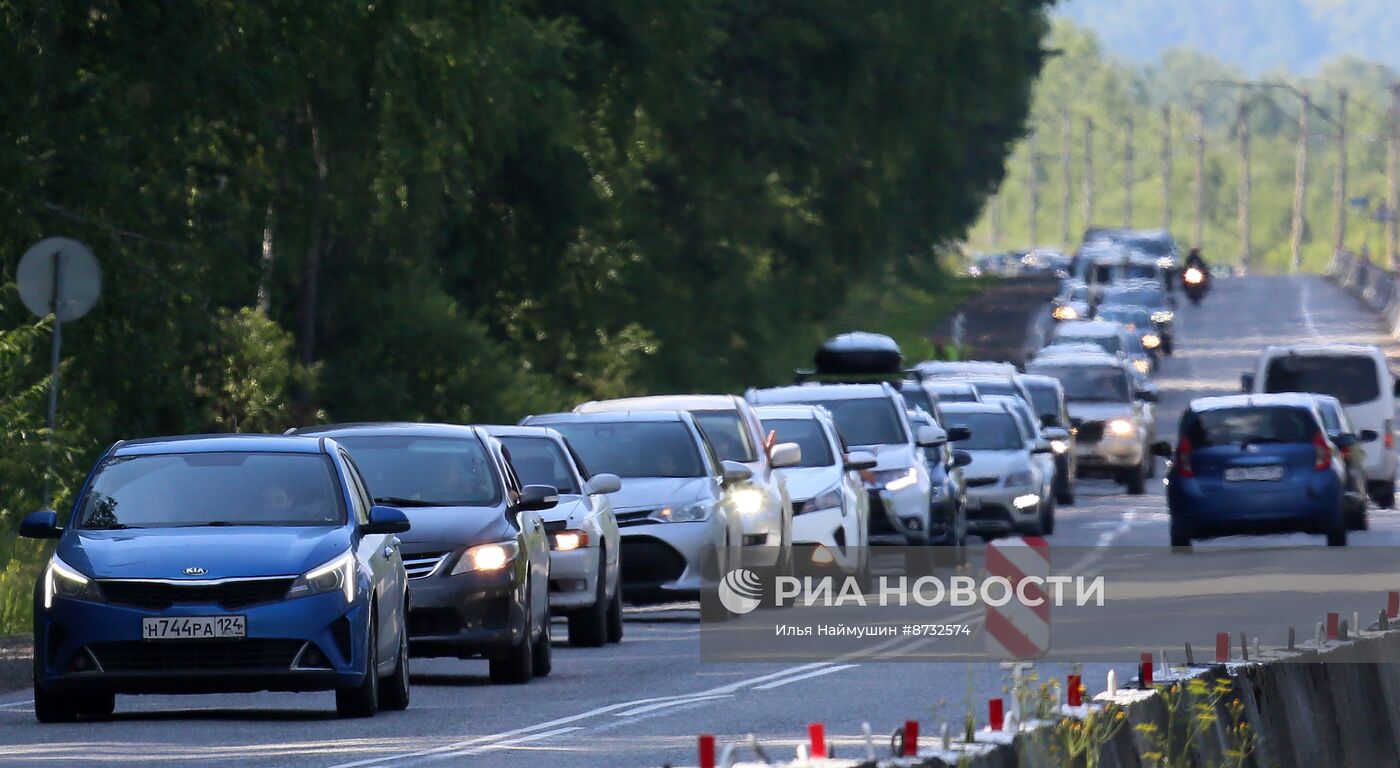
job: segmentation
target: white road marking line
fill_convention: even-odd
[[[808,673],[776,681],[757,686],[754,690],[761,691],[769,690],[797,682],[842,671],[842,670],[854,668],[859,665],[849,664],[815,670]]]
[[[732,698],[734,694],[715,694],[717,695],[700,696],[674,701],[662,702],[646,705],[620,712],[614,713],[614,717],[626,717],[643,714],[677,706],[719,699]],[[768,685],[780,685],[783,681],[776,682]],[[819,674],[824,670],[820,670],[810,674]]]
[[[582,729],[578,727],[565,727],[538,734],[534,734],[492,744],[452,754],[444,754],[435,757],[449,757],[481,754],[493,750],[506,749],[519,744],[541,740]]]
[[[0,704],[0,709],[5,709],[33,705],[33,700],[31,699],[9,702]]]
[[[1309,302],[1311,281],[1305,278],[1301,278],[1301,288],[1299,301],[1301,313],[1308,332],[1313,338],[1320,339],[1321,335],[1318,330],[1308,306]]]

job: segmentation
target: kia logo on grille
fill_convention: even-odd
[[[197,576],[206,574],[207,572],[206,568],[196,567],[188,567],[183,570],[184,575]]]

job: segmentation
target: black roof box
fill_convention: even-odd
[[[855,331],[835,336],[823,343],[816,353],[814,360],[817,374],[897,374],[903,371],[901,350],[893,339],[882,334]]]

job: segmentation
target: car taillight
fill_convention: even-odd
[[[1179,476],[1188,478],[1193,477],[1195,473],[1191,464],[1191,455],[1193,448],[1188,438],[1181,437],[1177,446],[1175,468]]]
[[[1383,441],[1384,447],[1388,450],[1394,449],[1395,441],[1392,421],[1388,419],[1384,421],[1384,428]]]
[[[1328,470],[1331,466],[1332,456],[1331,448],[1322,432],[1318,431],[1314,433],[1312,441],[1315,448],[1316,454],[1314,469],[1318,471]]]

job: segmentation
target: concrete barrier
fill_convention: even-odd
[[[1364,302],[1383,317],[1388,331],[1394,336],[1400,338],[1400,276],[1348,251],[1338,251],[1333,256],[1325,273],[1328,278]]]

